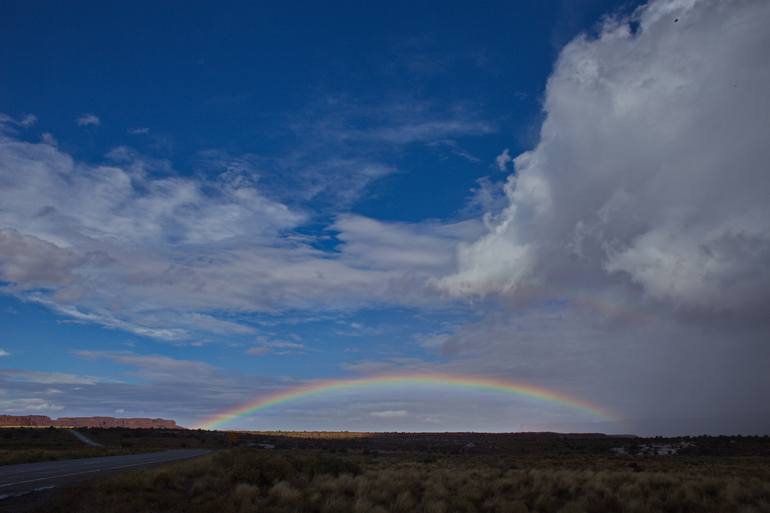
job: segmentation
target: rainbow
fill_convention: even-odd
[[[505,393],[548,402],[570,408],[606,420],[614,420],[613,416],[598,406],[562,393],[538,386],[498,379],[461,375],[435,373],[384,375],[361,378],[317,381],[261,396],[254,400],[217,414],[205,420],[198,426],[202,429],[216,429],[240,417],[280,404],[298,399],[334,391],[392,385],[435,385]]]

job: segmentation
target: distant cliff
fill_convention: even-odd
[[[0,427],[46,427],[50,426],[59,427],[77,427],[84,428],[95,427],[110,428],[114,427],[125,428],[148,428],[181,429],[174,420],[157,418],[153,419],[147,418],[125,418],[103,417],[63,417],[56,419],[39,415],[20,416],[12,415],[0,415]]]

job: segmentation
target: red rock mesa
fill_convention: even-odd
[[[13,415],[0,415],[0,427],[46,427],[50,426],[61,427],[73,427],[88,428],[92,427],[113,428],[147,428],[180,429],[174,420],[157,418],[153,419],[147,418],[127,418],[101,417],[63,417],[56,419],[40,415],[17,416]]]

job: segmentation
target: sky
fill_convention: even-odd
[[[228,419],[224,428],[404,431],[501,431],[544,430],[652,434],[770,434],[770,140],[770,3],[760,0],[546,1],[539,2],[237,3],[8,1],[0,5],[0,413],[59,416],[94,415],[171,418],[192,427],[253,402],[331,381],[414,375],[502,381],[567,397],[569,401],[475,386],[409,382],[344,387],[296,397]]]

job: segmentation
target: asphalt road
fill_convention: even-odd
[[[0,499],[22,495],[30,492],[49,489],[54,487],[87,479],[110,472],[143,467],[200,456],[211,451],[198,449],[179,449],[157,452],[127,455],[77,459],[0,466]]]

